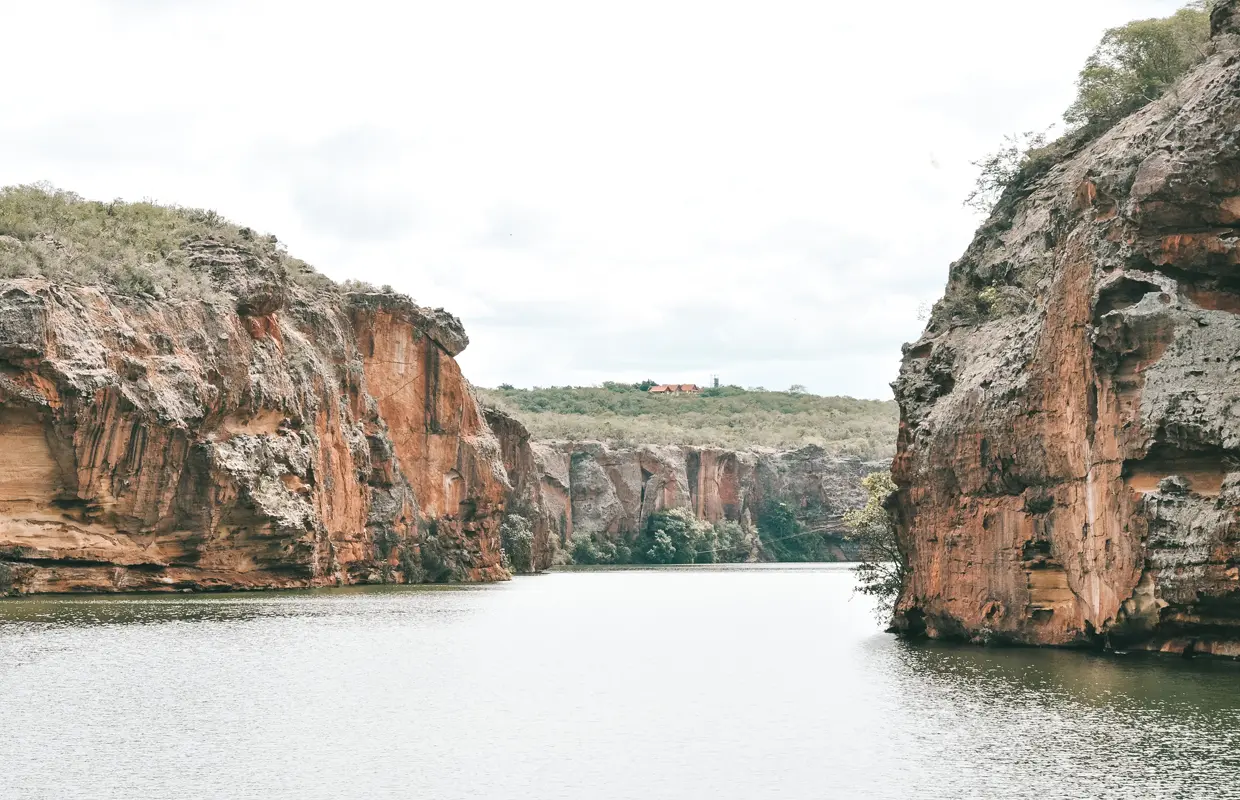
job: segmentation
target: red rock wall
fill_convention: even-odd
[[[896,628],[937,637],[1059,645],[1086,644],[1240,654],[1240,575],[1234,565],[1240,508],[1240,426],[1234,416],[1240,385],[1232,365],[1240,346],[1239,292],[1233,278],[1240,259],[1232,210],[1240,193],[1240,165],[1234,133],[1240,123],[1240,43],[1235,34],[1236,3],[1228,1],[1216,10],[1213,55],[1168,95],[1075,151],[1028,185],[1007,195],[950,275],[947,295],[920,341],[907,348],[896,393],[903,413],[893,474],[899,489],[892,505],[911,571],[897,606]],[[977,299],[999,291],[1025,300],[1018,308],[987,310],[977,319]]]
[[[458,323],[394,295],[350,295],[282,287],[274,302],[249,306],[226,274],[213,301],[167,301],[109,296],[96,289],[60,287],[35,279],[0,282],[0,592],[179,590],[317,586],[359,582],[496,579],[507,576],[499,562],[498,526],[507,484],[494,439],[452,355],[465,343]]]
[[[486,417],[500,442],[504,463],[514,488],[507,507],[530,521],[535,534],[535,570],[552,565],[575,534],[624,544],[636,538],[652,515],[668,509],[690,509],[698,518],[712,523],[728,520],[752,529],[763,503],[785,502],[793,507],[802,522],[826,531],[838,527],[842,512],[865,503],[860,478],[887,465],[834,458],[816,446],[788,452],[748,452],[696,447],[664,446],[611,447],[600,442],[540,443],[532,441],[527,430],[513,417],[491,408]]]

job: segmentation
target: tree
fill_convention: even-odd
[[[1187,71],[1204,59],[1209,38],[1209,21],[1204,2],[1199,1],[1186,6],[1168,18],[1140,20],[1108,30],[1079,73],[1076,99],[1063,115],[1068,127],[1067,134],[1048,144],[1046,133],[1028,132],[1006,136],[998,150],[973,164],[980,169],[974,190],[966,198],[965,205],[989,215],[1008,190],[1026,186],[1074,149],[1105,132],[1121,119],[1162,96]]]
[[[655,530],[651,537],[651,545],[644,555],[648,563],[659,564],[666,564],[675,563],[677,550],[668,534],[662,530]]]
[[[860,559],[853,571],[859,581],[857,591],[877,599],[876,615],[884,622],[889,621],[907,573],[907,561],[899,546],[894,526],[884,503],[896,489],[890,472],[876,472],[863,478],[862,483],[868,495],[865,507],[847,512],[843,520],[859,545]]]
[[[573,563],[579,565],[606,565],[618,563],[627,563],[629,556],[626,547],[622,555],[617,545],[609,540],[603,539],[596,541],[587,534],[579,533],[573,536],[569,545],[569,549]]]
[[[757,516],[757,531],[763,550],[777,562],[809,562],[834,560],[828,538],[829,532],[820,528],[806,528],[798,517],[795,510],[786,503],[767,501],[759,510]]]
[[[707,523],[700,521],[687,509],[677,508],[651,514],[642,535],[634,545],[634,550],[650,563],[672,563],[685,564],[714,562],[716,546],[713,528]]]
[[[1162,96],[1175,81],[1204,58],[1209,37],[1209,19],[1203,2],[1194,2],[1167,18],[1139,20],[1106,31],[1101,41],[1079,74],[1077,98],[1063,116],[1071,129],[1087,129],[1100,133],[1125,116]]]
[[[737,522],[729,520],[723,520],[713,525],[714,553],[714,561],[721,563],[739,563],[748,561],[753,553],[755,543],[752,533],[748,531]]]
[[[807,392],[807,388],[805,385],[797,384],[793,384],[788,391],[791,394],[803,394]]]
[[[525,517],[515,514],[509,514],[501,524],[501,543],[502,549],[512,568],[518,573],[529,573],[533,571],[533,549],[534,535],[529,522]]]

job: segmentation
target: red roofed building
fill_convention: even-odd
[[[657,385],[650,388],[648,393],[661,394],[692,393],[697,393],[702,390],[695,384],[669,384],[667,385]]]

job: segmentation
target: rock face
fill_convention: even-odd
[[[906,349],[896,393],[903,412],[894,475],[899,489],[891,504],[911,572],[897,605],[895,627],[913,634],[1059,645],[1094,643],[1240,655],[1240,249],[1240,20],[1235,0],[1215,8],[1213,54],[1174,90],[1071,155],[1000,206],[950,274],[947,297],[922,339]],[[979,321],[950,313],[977,300],[1017,299],[1017,309]]]
[[[505,504],[506,513],[519,515],[530,521],[534,536],[531,566],[534,572],[544,570],[554,563],[555,555],[572,531],[572,504],[570,498],[569,458],[558,450],[532,441],[529,433],[520,422],[499,410],[488,408],[485,412],[487,421],[499,441],[504,466],[511,482],[511,489]]]
[[[599,442],[534,443],[521,423],[499,410],[488,409],[487,418],[499,440],[514,490],[508,506],[531,521],[535,534],[536,569],[551,565],[557,552],[575,534],[627,543],[643,530],[652,513],[679,508],[690,509],[696,517],[707,522],[734,521],[751,528],[765,502],[786,502],[803,523],[822,530],[838,531],[843,511],[865,504],[860,478],[887,465],[831,456],[814,445],[790,452],[736,451],[713,448],[655,445],[615,448]],[[841,561],[849,554],[840,551]]]
[[[206,240],[190,247],[196,268],[210,274],[218,294],[208,300],[179,301],[115,296],[94,288],[64,287],[38,279],[0,281],[0,593],[303,587],[359,582],[485,580],[507,577],[500,563],[498,528],[509,487],[496,441],[453,357],[468,343],[457,319],[390,293],[350,294],[297,287],[262,256]]]

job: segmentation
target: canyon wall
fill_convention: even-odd
[[[840,519],[844,511],[863,505],[866,499],[859,478],[888,465],[830,456],[821,447],[811,446],[792,451],[736,451],[717,448],[670,445],[611,446],[600,442],[534,442],[522,424],[502,411],[488,408],[487,417],[500,442],[514,491],[508,506],[531,521],[535,534],[535,568],[542,569],[554,562],[556,551],[565,547],[575,534],[622,543],[631,542],[644,528],[651,515],[664,510],[688,509],[699,519],[712,523],[728,520],[752,529],[760,511],[766,503],[787,503],[802,524],[827,533],[844,532]],[[843,547],[837,554],[842,561],[852,554]]]
[[[0,593],[207,590],[505,578],[497,533],[509,487],[496,441],[453,357],[468,343],[458,320],[392,293],[349,293],[294,284],[264,252],[207,240],[185,245],[193,268],[211,276],[214,291],[208,299],[174,300],[53,284],[38,278],[0,281]]]
[[[895,627],[913,635],[1056,645],[1089,644],[1240,655],[1240,180],[1240,17],[1235,0],[1225,0],[1214,10],[1212,54],[1173,90],[1004,197],[961,260],[952,265],[947,293],[921,340],[907,347],[896,391],[902,413],[894,475],[899,490],[890,503],[910,571],[896,608]]]

